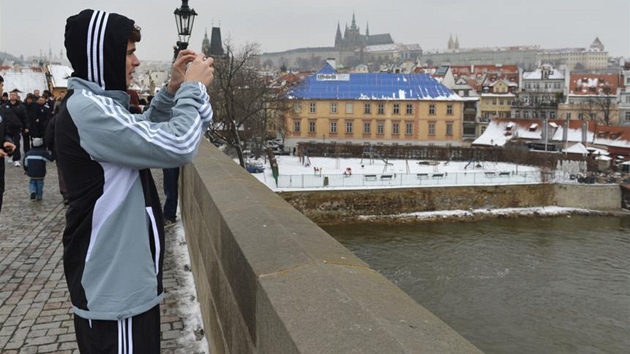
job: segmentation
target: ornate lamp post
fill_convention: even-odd
[[[194,9],[191,9],[188,5],[188,0],[182,0],[182,4],[180,8],[175,8],[174,15],[178,32],[179,39],[175,48],[174,58],[176,58],[179,51],[187,48],[189,43],[189,39],[191,35],[195,17],[197,14]]]

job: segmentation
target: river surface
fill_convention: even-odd
[[[389,279],[427,309],[431,311],[487,354],[500,353],[630,353],[630,217],[563,216],[538,219],[525,218],[485,220],[480,222],[451,222],[393,226],[356,225],[323,227],[333,236],[356,255]]]

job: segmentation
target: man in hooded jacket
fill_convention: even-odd
[[[58,165],[67,182],[69,203],[63,239],[64,249],[64,269],[73,307],[76,336],[81,353],[160,353],[160,324],[159,303],[163,296],[162,273],[164,249],[163,218],[159,199],[150,168],[170,168],[187,164],[196,155],[199,143],[213,116],[206,89],[213,79],[213,60],[188,50],[181,51],[174,63],[169,84],[157,93],[147,112],[136,114],[129,113],[129,96],[126,92],[139,61],[135,54],[136,44],[141,38],[140,31],[131,19],[118,14],[86,9],[66,20],[65,47],[74,71],[68,82],[68,92],[55,119],[54,142]]]

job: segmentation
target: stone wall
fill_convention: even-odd
[[[212,353],[414,353],[481,353],[477,348],[342,246],[310,220],[262,184],[212,145],[204,141],[201,145],[198,157],[182,170],[180,188],[180,206],[204,327]],[[392,200],[391,207],[406,204]]]
[[[621,208],[621,191],[618,185],[589,185],[571,184],[563,185],[542,184],[536,185],[471,186],[457,187],[435,187],[392,189],[285,192],[279,193],[291,205],[317,223],[324,224],[343,222],[357,222],[362,215],[391,215],[407,213],[447,210],[491,209],[504,208],[519,208],[555,206],[601,210],[617,210]],[[389,222],[390,219],[378,219]]]
[[[561,184],[555,185],[554,192],[554,198],[556,205],[568,207],[581,208],[599,210],[616,210],[622,208],[622,191],[619,185],[615,184]]]

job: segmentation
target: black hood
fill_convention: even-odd
[[[134,21],[122,15],[95,10],[87,9],[67,19],[65,30],[65,46],[68,58],[74,70],[72,76],[96,83],[105,90],[127,90],[126,77],[126,54],[128,41],[134,25]]]

